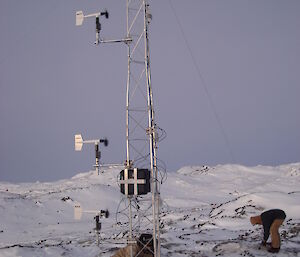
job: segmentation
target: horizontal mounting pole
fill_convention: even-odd
[[[124,167],[124,164],[101,164],[101,167]]]
[[[84,140],[83,143],[88,144],[86,143],[95,144],[99,144],[100,143],[100,139],[98,140]]]
[[[123,39],[119,39],[105,40],[100,40],[100,43],[121,43],[119,42],[129,43],[133,41],[132,38],[127,38]]]
[[[96,13],[90,14],[87,15],[84,15],[84,18],[95,17],[99,17],[100,16],[100,12]]]

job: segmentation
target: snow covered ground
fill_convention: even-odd
[[[219,165],[214,167],[198,166],[185,167],[174,173],[169,173],[167,181],[161,187],[162,206],[161,213],[161,226],[162,256],[180,257],[185,256],[223,256],[227,257],[244,256],[300,256],[300,162],[276,167],[259,166],[255,167],[248,167],[237,165]],[[93,172],[82,173],[72,178],[51,183],[29,183],[15,184],[0,182],[0,257],[17,256],[27,257],[38,256],[100,256],[107,257],[112,255],[116,249],[123,246],[125,241],[121,219],[116,219],[116,214],[124,201],[120,203],[122,197],[117,182],[119,170],[114,168],[104,170],[99,176]],[[249,218],[271,208],[281,208],[286,212],[287,217],[280,231],[282,242],[280,254],[271,254],[259,246],[262,236],[262,228],[250,225]],[[86,210],[108,209],[111,215],[106,219],[101,219],[102,227],[98,246],[94,229],[95,225],[92,214],[84,213],[81,220],[74,220],[74,206],[79,203]]]

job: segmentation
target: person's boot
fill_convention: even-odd
[[[280,249],[281,248],[276,248],[270,247],[268,250],[268,252],[273,253],[278,253]]]

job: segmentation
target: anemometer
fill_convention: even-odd
[[[99,144],[102,143],[103,143],[105,147],[108,146],[108,139],[99,139],[87,140],[83,140],[82,136],[81,134],[77,134],[76,136],[75,134],[75,151],[81,151],[83,146],[83,144],[94,144],[95,146],[95,157],[96,161],[94,166],[99,176],[100,168],[100,163],[101,153],[99,149]]]
[[[97,45],[100,43],[114,43],[123,42],[128,43],[126,42],[130,42],[133,40],[130,38],[121,39],[113,40],[101,40],[100,38],[101,24],[99,20],[99,17],[104,15],[107,20],[109,18],[109,14],[106,9],[104,12],[99,12],[86,15],[83,14],[83,11],[77,11],[76,14],[76,26],[80,26],[83,24],[84,18],[88,18],[95,17],[96,31],[96,40],[93,44]]]

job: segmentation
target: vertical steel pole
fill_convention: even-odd
[[[150,155],[150,163],[152,182],[152,198],[153,220],[153,233],[154,257],[160,257],[160,249],[159,214],[159,203],[158,180],[157,178],[158,174],[157,168],[156,145],[156,131],[154,119],[154,115],[153,98],[151,80],[150,57],[148,31],[148,25],[150,18],[149,8],[147,0],[143,0],[144,8],[144,29],[145,51],[145,59],[146,77],[147,89],[148,111],[148,123]]]
[[[128,42],[127,46],[128,64],[128,74],[127,78],[126,95],[126,162],[125,166],[128,170],[130,167],[130,162],[129,141],[129,97],[130,77],[130,64],[131,60],[130,55],[130,46]],[[132,201],[131,197],[128,197],[129,205],[129,238],[131,242],[130,243],[130,257],[133,257],[132,240],[133,235],[132,226]],[[129,25],[129,1],[131,0],[127,0],[126,4],[127,20],[126,24],[127,30],[127,38],[131,37],[130,36]]]
[[[130,248],[130,257],[135,257],[133,256],[132,241],[132,208],[131,203],[132,205],[132,201],[131,197],[128,197],[129,203],[129,232]]]
[[[126,97],[126,162],[125,167],[128,168],[130,167],[130,163],[129,136],[129,96],[130,78],[130,46],[128,42],[127,46],[128,64],[128,74],[127,78]],[[127,38],[131,37],[130,36],[129,25],[129,1],[131,0],[127,0],[126,6],[127,16]]]

